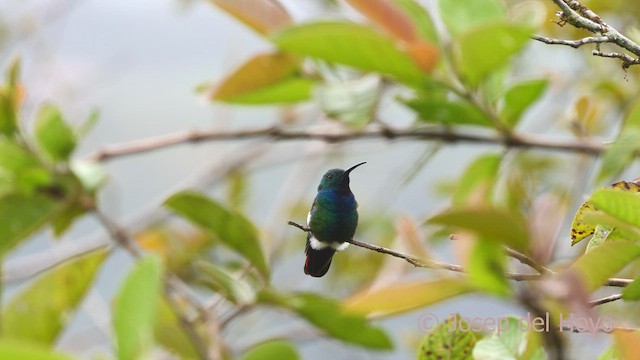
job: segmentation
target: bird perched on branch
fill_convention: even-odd
[[[304,268],[305,274],[315,277],[322,277],[328,272],[334,253],[346,249],[356,230],[358,221],[357,204],[355,197],[349,186],[350,180],[349,176],[352,170],[366,163],[362,162],[346,170],[338,169],[331,169],[324,174],[318,187],[318,192],[307,217],[307,226],[309,230],[307,234],[306,252],[306,259]]]

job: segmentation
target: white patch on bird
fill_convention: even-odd
[[[345,250],[347,247],[348,249],[349,243],[347,242],[343,242],[345,243],[331,243],[331,245],[330,245],[335,251],[339,252]]]
[[[309,211],[307,217],[307,225],[308,227],[311,219],[311,211]]]
[[[309,240],[309,244],[312,249],[317,250],[321,250],[329,247],[333,245],[331,244],[325,243],[318,240],[312,236]]]

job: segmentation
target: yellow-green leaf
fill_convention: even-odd
[[[417,83],[425,76],[409,55],[401,50],[395,42],[388,36],[370,27],[349,22],[318,22],[305,24],[288,28],[275,35],[273,41],[281,49],[300,55],[337,63],[365,70],[373,71],[397,77],[401,80]]]
[[[38,144],[44,153],[50,158],[55,161],[62,161],[67,160],[74,149],[76,145],[76,139],[73,131],[64,120],[62,115],[58,108],[50,104],[45,104],[40,109],[35,124],[35,134]]]
[[[54,344],[60,333],[73,318],[73,314],[91,285],[95,276],[108,252],[103,249],[62,264],[40,277],[11,299],[3,310],[2,315],[3,322],[2,327],[4,337],[29,341],[46,345]]]
[[[73,360],[74,357],[55,351],[48,347],[43,347],[33,343],[18,341],[3,340],[0,344],[0,359],[15,360]]]
[[[579,274],[583,281],[587,291],[591,292],[601,287],[608,278],[613,276],[633,260],[640,256],[640,246],[634,244],[629,242],[605,242],[605,243],[593,249],[589,252],[583,255],[570,267],[569,271],[575,271]]]
[[[272,359],[285,360],[296,360],[300,358],[294,346],[289,341],[277,339],[275,340],[269,340],[255,345],[251,348],[242,356],[242,360],[268,360]]]
[[[434,328],[423,338],[418,354],[418,360],[432,360],[445,359],[468,360],[474,359],[471,355],[477,340],[479,339],[481,335],[472,330],[472,325],[458,314],[456,314],[446,319],[443,323],[438,325]]]
[[[596,228],[597,224],[585,220],[585,216],[590,213],[599,209],[595,207],[591,199],[583,203],[576,213],[571,227],[571,233],[572,245],[574,245],[583,239],[593,234]],[[640,185],[638,185],[633,182],[620,181],[611,185],[612,191],[622,191],[634,194],[640,193]],[[606,199],[601,199],[601,201],[606,201]]]
[[[463,79],[472,85],[477,85],[480,81],[500,67],[506,64],[511,57],[521,50],[528,41],[532,32],[531,28],[518,25],[514,25],[505,23],[494,23],[471,29],[463,34],[457,43],[456,52],[456,62]]]
[[[295,73],[299,70],[300,62],[298,58],[289,54],[281,53],[258,54],[230,74],[218,85],[212,95],[212,99],[222,101],[234,103],[255,104],[270,103],[293,102],[308,99],[313,80],[295,77]]]
[[[459,37],[460,35],[477,27],[486,24],[501,22],[506,18],[506,11],[503,3],[499,0],[475,0],[471,1],[449,0],[439,0],[438,2],[442,19],[450,33],[455,37]]]
[[[509,88],[505,93],[503,98],[504,102],[500,114],[500,118],[508,127],[513,128],[517,125],[523,114],[544,92],[546,90],[548,83],[548,79],[538,79],[519,83]]]
[[[589,200],[597,210],[599,210],[609,214],[618,219],[640,228],[640,212],[637,210],[640,209],[640,197],[638,194],[631,191],[620,191],[616,189],[600,189],[593,194]]]
[[[200,358],[198,353],[191,340],[180,323],[173,310],[165,298],[161,298],[157,306],[156,319],[154,333],[156,341],[164,347],[169,350],[180,356],[181,360],[195,360]]]
[[[132,360],[137,359],[146,354],[153,342],[157,310],[162,287],[162,262],[158,256],[148,256],[138,261],[126,278],[116,298],[113,320],[113,324],[116,334],[118,359],[123,360]]]
[[[440,302],[449,298],[463,294],[471,290],[468,283],[462,279],[454,278],[445,278],[434,280],[425,280],[407,283],[394,284],[369,292],[359,293],[352,296],[343,302],[343,308],[348,312],[366,315],[387,316],[414,310]]]
[[[338,302],[312,293],[284,294],[278,293],[270,289],[266,289],[259,293],[258,299],[264,303],[287,308],[325,332],[329,336],[351,343],[378,349],[392,349],[392,343],[384,331],[369,324],[363,316],[344,311]]]
[[[65,199],[56,200],[49,196],[37,193],[32,195],[28,195],[19,193],[9,193],[0,196],[0,254],[4,254],[26,238],[42,227],[46,222],[67,206]]]
[[[269,269],[255,227],[245,216],[238,212],[225,208],[218,203],[200,193],[192,191],[185,191],[173,195],[165,201],[165,206],[216,236],[224,244],[249,260],[266,279],[269,275]]]
[[[498,171],[501,162],[502,156],[494,154],[483,155],[474,160],[466,169],[458,182],[456,190],[452,197],[452,202],[453,206],[458,207],[475,203],[482,202],[486,204],[490,204],[492,199],[493,189],[498,176]]]
[[[201,281],[207,286],[235,304],[244,305],[251,303],[255,300],[255,293],[248,283],[241,279],[237,279],[225,270],[211,263],[202,261],[198,261],[195,265],[197,270],[201,275]]]
[[[484,208],[460,208],[443,212],[429,219],[427,222],[433,224],[438,224],[470,231],[487,240],[500,242],[524,252],[529,241],[529,235],[527,225],[523,218],[516,213],[500,209]]]

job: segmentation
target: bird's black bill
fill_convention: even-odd
[[[366,162],[362,162],[362,163],[357,164],[351,167],[344,172],[347,174],[348,174],[353,170],[358,167],[364,164],[366,164]]]
[[[332,258],[336,251],[331,248],[326,248],[318,250],[314,249],[307,245],[306,253],[307,257],[306,258],[304,269],[305,274],[309,275],[313,277],[322,277],[327,273],[329,268],[331,264]]]

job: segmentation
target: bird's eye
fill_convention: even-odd
[[[333,176],[332,175],[328,175],[327,177],[328,179],[332,179]]]

